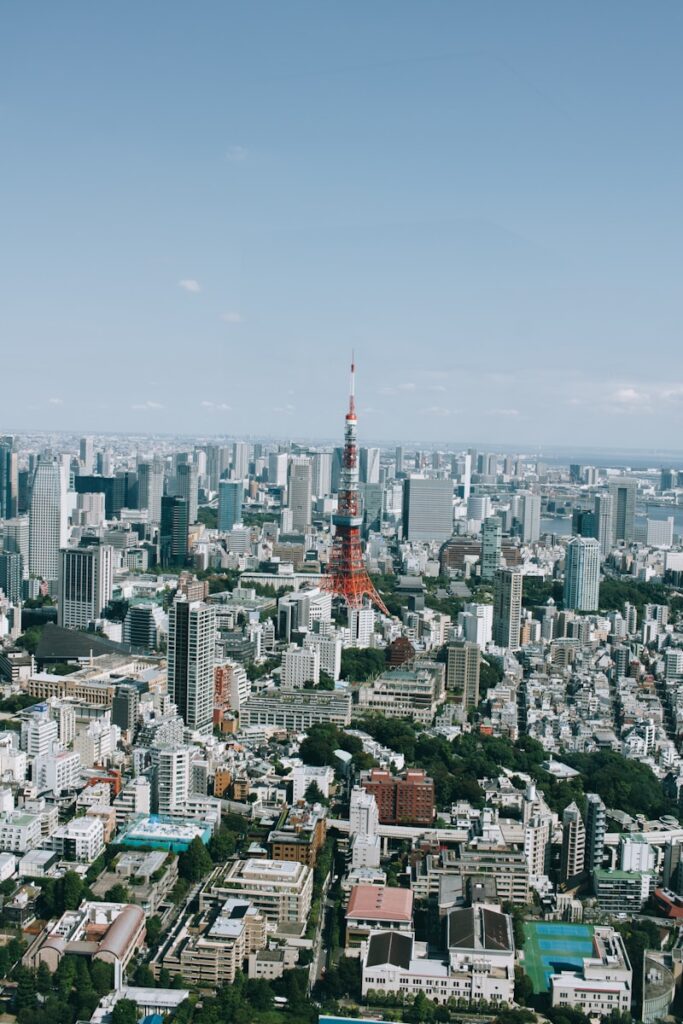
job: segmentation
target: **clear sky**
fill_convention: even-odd
[[[30,0],[0,6],[0,427],[326,437],[340,433],[351,347],[356,349],[361,434],[367,438],[649,447],[683,448],[683,61],[683,6],[678,2],[570,2],[387,0],[333,2],[188,0]]]

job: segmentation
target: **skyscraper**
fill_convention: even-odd
[[[607,493],[596,496],[595,501],[594,526],[594,535],[599,542],[602,559],[608,556],[612,546],[612,532],[613,500],[610,494]]]
[[[519,570],[508,568],[498,569],[495,578],[493,624],[493,640],[497,646],[514,649],[519,647],[521,621],[523,576]]]
[[[287,483],[287,473],[288,457],[286,452],[274,452],[269,454],[268,459],[268,484],[281,487],[286,487]]]
[[[66,483],[63,464],[61,460],[48,455],[41,455],[37,463],[33,484],[29,520],[29,570],[30,576],[44,580],[56,586],[59,572],[59,550],[66,546],[67,536]]]
[[[540,537],[540,525],[541,499],[540,495],[528,493],[521,496],[521,506],[520,510],[522,533],[522,541],[525,543],[534,543],[538,541]]]
[[[584,612],[597,611],[599,604],[600,556],[600,545],[598,539],[586,537],[574,537],[567,546],[565,561],[564,602],[565,608]]]
[[[481,581],[492,581],[501,564],[502,540],[502,523],[499,516],[490,516],[483,521],[482,532],[481,559]]]
[[[113,577],[113,547],[99,543],[94,537],[94,543],[88,544],[87,539],[77,547],[61,549],[60,554],[60,564],[58,598],[58,624],[68,628],[86,628],[90,622],[100,617],[112,597]]]
[[[242,480],[248,477],[249,473],[249,444],[245,442],[233,442],[232,467],[234,478]]]
[[[154,523],[159,523],[161,518],[161,502],[163,494],[164,476],[164,465],[160,458],[156,457],[152,460],[138,463],[138,508],[148,510],[150,520]]]
[[[218,521],[218,529],[222,531],[231,531],[235,525],[242,523],[242,505],[244,498],[244,482],[240,480],[232,480],[228,481],[220,481],[219,488]]]
[[[442,542],[449,539],[453,533],[453,482],[449,479],[430,479],[411,476],[404,481],[403,498],[403,537],[411,541],[433,541]]]
[[[466,709],[476,708],[479,702],[479,687],[481,656],[481,652],[478,644],[466,641],[448,645],[446,687],[461,697],[463,705]]]
[[[561,880],[566,881],[580,875],[584,871],[585,855],[585,830],[579,809],[574,801],[564,809],[562,818]]]
[[[289,474],[288,504],[292,512],[293,529],[304,533],[311,525],[312,472],[311,460],[302,456],[298,456],[291,459]]]
[[[189,525],[187,500],[177,496],[163,496],[161,503],[160,549],[161,564],[164,568],[186,564],[188,552],[188,535]]]
[[[612,542],[629,544],[634,540],[635,532],[635,517],[637,490],[638,484],[635,478],[624,477],[609,482],[609,493],[612,500]]]
[[[18,471],[17,456],[14,450],[14,436],[7,435],[0,437],[0,519],[9,519],[17,515],[18,490]]]
[[[169,612],[168,656],[168,690],[188,730],[210,735],[212,728],[214,685],[215,613],[213,607],[197,601],[189,602],[184,595],[178,595]]]
[[[186,462],[178,464],[176,475],[176,490],[177,496],[184,498],[188,505],[189,524],[197,522],[198,503],[198,480],[197,467],[195,463]]]
[[[23,562],[23,578],[28,580],[29,570],[29,517],[25,515],[4,521],[3,528],[4,537],[3,542],[4,551],[21,554]]]
[[[377,447],[361,448],[360,453],[360,483],[379,483],[380,473],[380,449]]]
[[[8,600],[14,605],[21,603],[23,596],[23,559],[20,553],[9,551],[2,551],[0,555],[0,589]]]
[[[597,793],[586,793],[587,807],[586,813],[585,862],[586,870],[590,873],[602,866],[606,828],[606,807]]]
[[[331,479],[332,457],[331,452],[318,452],[313,457],[313,469],[312,492],[317,497],[322,497],[331,494]]]
[[[404,470],[404,450],[402,446],[397,446],[395,450],[395,470],[396,474],[401,474]]]
[[[94,453],[93,438],[87,436],[80,439],[80,462],[82,471],[86,474],[92,474],[94,463]]]

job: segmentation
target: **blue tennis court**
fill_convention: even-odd
[[[549,991],[549,979],[552,974],[564,970],[574,970],[581,967],[583,958],[591,956],[593,952],[593,927],[588,925],[547,922],[525,922],[524,965],[525,973],[530,977],[536,993]]]

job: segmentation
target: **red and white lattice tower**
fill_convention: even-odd
[[[345,421],[345,437],[342,461],[341,484],[338,496],[338,509],[332,520],[335,530],[328,572],[320,583],[324,589],[345,600],[348,609],[356,609],[362,606],[366,597],[385,614],[390,614],[369,577],[364,563],[361,542],[361,523],[358,483],[357,417],[355,407],[355,365],[352,361],[349,408]]]

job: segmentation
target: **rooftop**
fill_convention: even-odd
[[[352,890],[347,911],[347,918],[366,919],[381,921],[394,921],[411,922],[413,906],[413,892],[406,889],[373,885],[362,884],[355,886]]]

